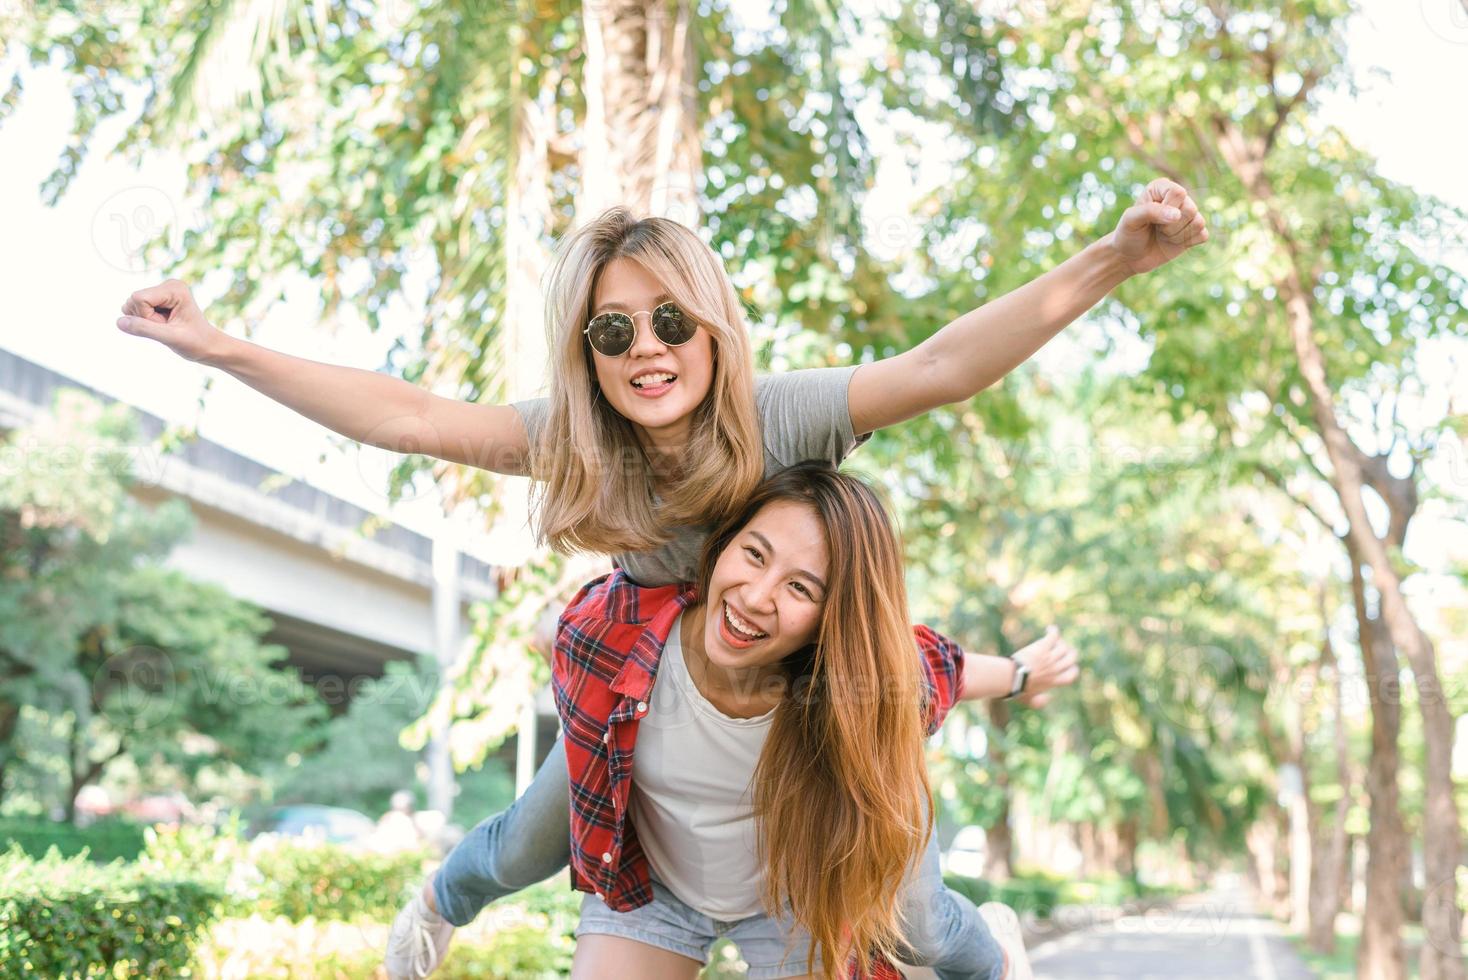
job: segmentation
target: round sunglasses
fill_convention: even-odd
[[[635,341],[637,326],[633,314],[618,312],[606,312],[593,317],[583,333],[597,352],[609,357],[618,357],[629,351]],[[698,325],[673,302],[665,302],[650,312],[653,333],[662,344],[671,347],[681,346],[693,338]]]

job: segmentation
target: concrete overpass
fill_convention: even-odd
[[[289,649],[289,661],[309,681],[380,676],[387,661],[427,656],[448,663],[469,631],[468,604],[496,596],[498,572],[484,557],[464,553],[460,537],[446,532],[434,539],[392,522],[366,535],[361,528],[378,515],[207,440],[198,438],[171,455],[139,453],[135,460],[135,497],[150,504],[170,498],[183,499],[196,519],[195,535],[169,555],[165,563],[197,579],[214,582],[267,611],[274,625],[266,639]],[[57,391],[76,388],[109,405],[116,400],[72,379],[0,348],[0,431],[21,427],[52,406]],[[543,692],[536,705],[540,738],[523,739],[518,755],[522,786],[539,744],[547,746],[556,726],[548,692]],[[154,444],[167,425],[162,419],[134,408],[145,445]],[[435,773],[430,798],[444,794],[446,757],[440,745],[429,752],[430,767]]]

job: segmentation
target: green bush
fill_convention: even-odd
[[[985,880],[951,874],[945,876],[945,884],[977,904],[989,901],[998,901],[1010,905],[1020,914],[1031,913],[1042,918],[1049,916],[1057,905],[1095,905],[1118,906],[1140,899],[1173,894],[1176,889],[1150,888],[1133,879],[1118,877],[1112,878],[1071,880],[1044,874],[1027,874],[1002,883],[992,883]]]
[[[308,919],[347,921],[363,918],[391,921],[412,891],[426,878],[426,852],[373,853],[329,843],[263,836],[247,843],[239,836],[237,824],[218,830],[208,827],[159,828],[150,833],[140,864],[154,873],[193,876],[210,883],[223,894],[226,916],[259,915],[268,918],[281,915],[296,923]]]
[[[0,977],[29,976],[60,979],[114,977],[188,977],[192,951],[203,931],[219,912],[219,892],[213,887],[196,881],[154,878],[135,865],[96,865],[82,856],[65,857],[54,849],[37,861],[13,844],[0,858]]]
[[[1080,904],[1116,906],[1138,899],[1147,894],[1147,890],[1133,879],[1116,877],[1107,879],[1085,880],[1064,883],[1061,888],[1061,901],[1065,904]]]
[[[310,919],[299,922],[255,914],[216,922],[195,956],[200,975],[213,977],[226,976],[252,980],[379,980],[389,927],[386,921],[341,922]],[[446,961],[434,974],[435,980],[467,980],[477,978],[516,980],[563,976],[568,972],[574,950],[573,936],[581,895],[566,888],[563,881],[534,886],[514,898],[495,903],[467,927],[458,930]]]
[[[442,974],[443,980],[470,980],[474,978],[505,978],[509,980],[538,977],[559,978],[569,973],[574,947],[568,937],[548,934],[545,930],[530,926],[521,926],[499,931],[487,945],[464,944],[461,948],[451,950],[445,962]]]
[[[554,927],[562,928],[568,936],[573,933],[578,920],[584,893],[571,889],[565,874],[561,874],[516,893],[505,903],[521,906],[530,914],[546,916]]]
[[[237,821],[220,830],[206,825],[149,828],[145,836],[145,846],[138,859],[139,866],[152,875],[176,878],[188,877],[208,883],[221,893],[222,917],[247,916],[258,907],[261,878],[247,843],[241,837]]]
[[[259,913],[265,916],[280,915],[297,922],[311,916],[319,919],[348,921],[361,917],[391,921],[415,888],[421,888],[428,856],[420,851],[382,854],[354,851],[338,845],[279,841],[272,846],[251,848],[262,880],[259,889]]]
[[[944,879],[946,884],[978,905],[991,901],[1001,902],[1010,906],[1021,915],[1032,914],[1041,918],[1048,918],[1056,906],[1061,903],[1061,886],[1051,881],[1040,879],[1016,878],[1000,883],[964,876],[949,874]]]
[[[13,818],[0,818],[0,849],[7,849],[13,842],[33,858],[40,858],[54,846],[66,858],[88,850],[92,860],[105,863],[118,859],[133,861],[143,849],[146,826],[117,819],[101,820],[85,828],[66,823],[36,818]]]
[[[569,974],[574,947],[565,937],[549,935],[543,930],[529,925],[500,930],[485,943],[455,942],[441,966],[434,973],[435,980],[557,980]],[[376,980],[384,957],[380,949],[347,956],[337,955],[325,957],[313,964],[313,976],[335,980]]]

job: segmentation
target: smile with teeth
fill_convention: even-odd
[[[725,622],[735,634],[743,638],[753,640],[765,638],[768,634],[758,630],[752,625],[738,617],[729,605],[723,602]]]
[[[665,372],[655,372],[641,375],[633,379],[631,383],[636,387],[653,387],[675,381],[678,375]]]

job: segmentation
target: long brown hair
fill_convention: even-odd
[[[920,858],[932,828],[931,796],[925,763],[921,671],[908,612],[900,539],[883,504],[869,485],[822,462],[806,462],[780,472],[759,485],[742,510],[714,532],[701,555],[698,581],[705,600],[717,558],[762,507],[780,500],[811,505],[823,527],[830,557],[824,610],[816,641],[784,660],[788,694],[778,707],[754,776],[754,801],[766,907],[775,912],[787,902],[796,921],[814,937],[806,969],[820,956],[823,976],[834,976],[853,953],[866,976],[874,952],[893,954],[902,936],[896,898],[906,874]]]
[[[736,511],[763,476],[763,448],[754,398],[753,356],[743,307],[718,255],[692,230],[672,220],[655,217],[636,219],[627,209],[616,206],[563,240],[550,272],[546,313],[552,363],[548,414],[537,445],[532,448],[532,508],[536,533],[559,552],[586,551],[605,554],[651,549],[669,540],[674,527],[717,523]],[[660,282],[676,303],[712,335],[714,360],[710,391],[694,412],[680,471],[670,485],[657,485],[631,423],[599,395],[592,352],[582,332],[590,319],[597,280],[607,263],[620,256],[637,261]]]

